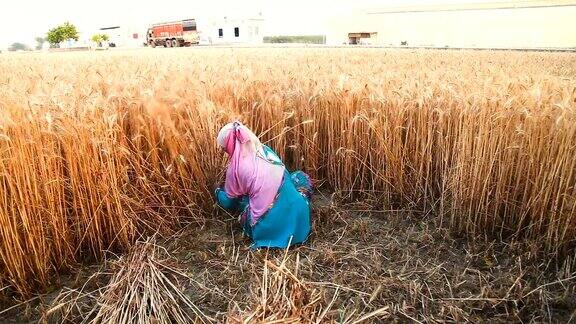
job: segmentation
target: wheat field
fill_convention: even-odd
[[[103,258],[107,251],[123,251],[142,235],[171,232],[186,222],[200,222],[214,213],[211,191],[225,164],[224,156],[215,146],[215,135],[221,126],[232,119],[241,119],[278,152],[290,168],[300,168],[311,174],[325,190],[337,193],[344,200],[368,199],[374,209],[408,209],[437,216],[441,225],[474,238],[536,240],[544,250],[560,255],[571,253],[576,235],[576,55],[569,53],[355,49],[275,49],[189,49],[14,55],[0,56],[0,287],[26,296],[49,283],[54,274],[69,270],[82,261]]]

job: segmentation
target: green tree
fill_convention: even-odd
[[[100,47],[102,46],[102,42],[107,41],[109,40],[109,36],[106,34],[96,34],[91,37],[91,39],[92,41],[98,44],[99,48]]]
[[[65,24],[60,25],[49,30],[46,38],[51,45],[55,46],[59,46],[59,43],[69,39],[73,39],[77,41],[79,37],[78,32],[75,26],[68,22],[63,23]]]
[[[36,50],[41,50],[43,46],[44,42],[45,44],[46,39],[42,37],[36,37],[35,39],[36,43],[37,41]]]
[[[9,51],[17,51],[21,50],[26,51],[30,50],[30,49],[27,45],[22,43],[17,42],[15,43],[14,43],[10,46]]]
[[[99,45],[97,46],[101,46],[102,38],[101,39],[101,34],[94,34],[96,35],[92,35],[91,40],[96,43]]]

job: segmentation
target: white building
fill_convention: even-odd
[[[147,26],[141,26],[139,27],[123,25],[125,26],[119,25],[121,26],[110,26],[101,28],[95,33],[102,34],[106,34],[110,40],[104,43],[112,44],[117,47],[142,47],[146,42],[146,34]]]
[[[223,12],[203,14],[196,18],[201,40],[201,44],[257,44],[263,42],[263,31],[264,19],[261,12],[253,14],[245,12],[234,11],[229,13]]]
[[[342,15],[331,20],[328,27],[327,43],[333,44],[360,43],[391,46],[471,47],[477,48],[559,48],[576,47],[576,34],[574,30],[576,19],[576,0],[520,0],[518,1],[500,1],[453,4],[430,4],[397,6],[362,10]]]

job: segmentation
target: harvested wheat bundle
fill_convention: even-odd
[[[94,292],[86,293],[75,291],[64,292],[57,300],[52,308],[46,314],[45,318],[59,312],[62,320],[71,320],[75,322],[106,323],[186,323],[209,322],[213,320],[208,317],[184,294],[182,284],[188,276],[171,265],[171,258],[166,251],[149,240],[145,242],[138,242],[129,253],[117,261],[118,269],[112,276],[108,284]],[[87,312],[87,306],[90,302],[94,306]]]
[[[335,292],[331,302],[327,302],[325,298],[325,291],[298,277],[299,261],[299,255],[296,256],[294,271],[291,271],[287,264],[288,259],[286,254],[280,264],[266,259],[261,277],[256,287],[252,292],[251,298],[252,302],[251,309],[243,312],[232,313],[228,317],[228,322],[233,323],[334,323],[338,322],[345,323],[359,323],[377,316],[388,316],[387,308],[380,309],[354,319],[355,311],[347,316],[340,313],[338,309],[332,309],[333,303],[340,291]]]

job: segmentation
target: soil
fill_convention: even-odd
[[[240,313],[254,306],[255,287],[261,278],[265,262],[269,260],[279,263],[283,260],[306,285],[320,291],[324,305],[330,305],[329,317],[339,322],[350,316],[369,313],[387,307],[387,313],[379,317],[373,317],[370,321],[415,322],[576,322],[576,290],[574,261],[569,259],[561,266],[537,251],[537,244],[497,242],[459,238],[440,226],[434,216],[405,210],[387,211],[368,210],[363,203],[337,204],[327,195],[317,194],[313,206],[313,233],[306,244],[287,250],[251,250],[249,238],[243,237],[235,217],[218,212],[216,216],[199,224],[193,222],[174,235],[158,242],[174,257],[190,278],[186,293],[203,312],[221,322],[227,320],[230,314]],[[105,263],[84,268],[76,274],[62,277],[58,288],[0,316],[1,322],[36,322],[50,306],[56,295],[69,288],[95,291],[107,283],[110,274]]]

